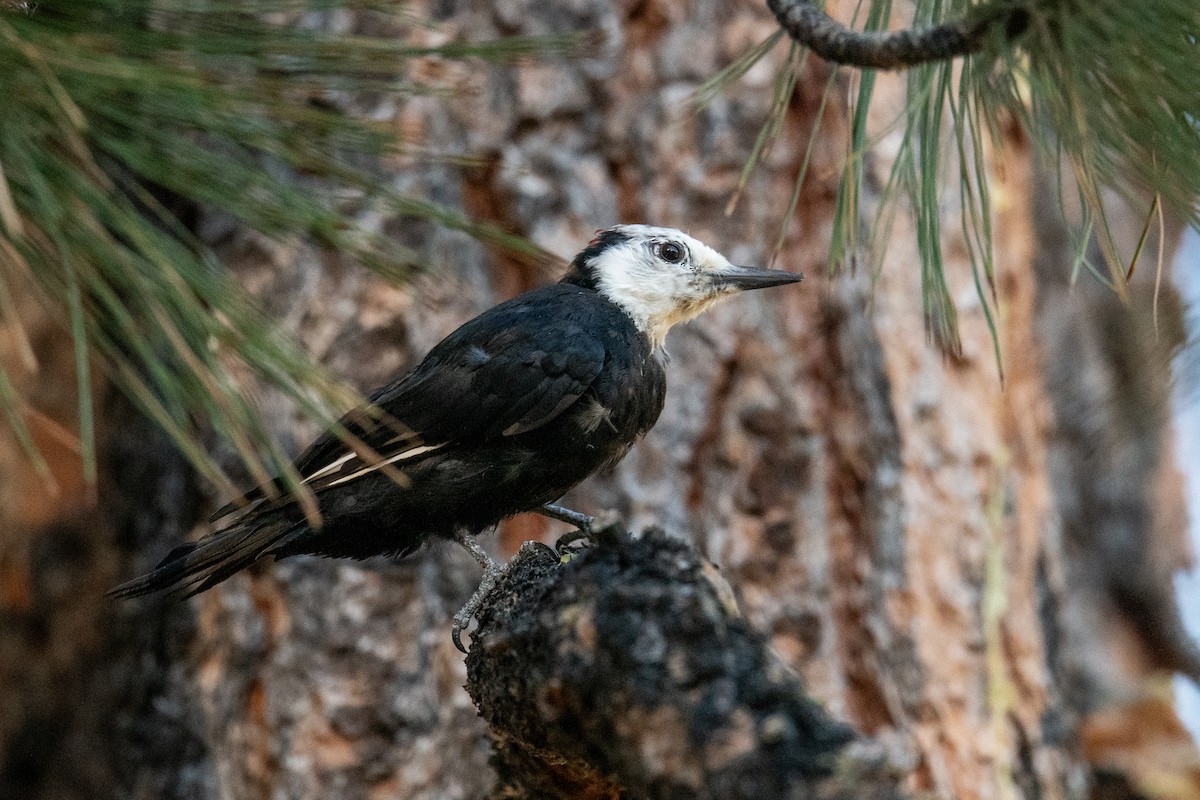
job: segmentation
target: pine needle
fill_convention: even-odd
[[[67,299],[76,375],[76,390],[79,427],[79,447],[85,484],[94,501],[98,475],[91,371],[86,321],[83,308],[83,299],[69,247],[60,244],[63,271],[67,286]]]
[[[1126,282],[1132,279],[1139,259],[1148,238],[1152,224],[1160,210],[1161,196],[1157,194],[1154,197],[1144,223],[1124,278]]]
[[[51,494],[57,495],[59,488],[35,441],[22,412],[24,404],[17,392],[6,369],[0,363],[0,411],[5,415],[10,429],[35,470]]]
[[[831,71],[823,91],[801,163],[793,184],[793,190],[775,244],[769,256],[769,262],[773,263],[784,246],[788,229],[787,222],[793,218],[797,207],[801,191],[805,181],[824,118],[828,101],[833,92],[837,76],[836,71]]]
[[[871,145],[867,138],[867,120],[877,76],[876,70],[862,70],[858,76],[858,92],[851,105],[853,111],[846,158],[835,204],[834,225],[831,237],[830,267],[832,271],[849,261],[855,264],[860,250],[859,235],[859,205],[864,177],[863,160]],[[892,0],[877,0],[870,5],[864,29],[870,31],[885,29],[891,16]]]
[[[770,143],[776,137],[786,115],[788,105],[799,75],[803,72],[809,51],[793,43],[790,48],[784,65],[777,74],[770,108],[744,165],[737,184],[725,208],[725,215],[729,216],[733,214],[754,169],[766,153]]]
[[[702,84],[694,93],[691,102],[698,110],[706,107],[713,99],[739,80],[764,57],[771,51],[784,35],[783,30],[777,30],[760,43],[748,51]]]

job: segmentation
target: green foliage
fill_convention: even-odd
[[[985,152],[999,143],[998,126],[1005,117],[1019,121],[1050,162],[1070,169],[1084,218],[1077,232],[1077,271],[1081,266],[1121,294],[1141,252],[1120,253],[1108,229],[1102,197],[1108,189],[1147,209],[1147,231],[1164,206],[1194,225],[1200,224],[1200,6],[1192,0],[1149,0],[1135,5],[1117,0],[1043,0],[1020,3],[1015,0],[916,0],[912,25],[921,28],[977,15],[986,7],[1021,5],[1030,15],[1027,29],[1011,41],[1002,27],[992,31],[980,52],[956,61],[917,66],[908,72],[906,108],[898,121],[902,143],[881,195],[876,217],[863,233],[859,205],[863,187],[863,159],[872,146],[865,127],[875,81],[874,70],[854,70],[848,78],[858,86],[850,111],[850,139],[839,189],[830,267],[857,262],[864,251],[871,253],[872,270],[877,272],[885,243],[900,199],[908,200],[917,225],[926,323],[931,338],[950,355],[961,352],[955,307],[948,291],[942,254],[941,206],[948,168],[956,169],[963,237],[972,262],[973,278],[1000,360],[995,321],[998,310],[992,249],[992,208]],[[762,153],[763,141],[778,132],[787,102],[775,102],[746,166],[749,171]],[[867,9],[864,30],[890,28],[892,0],[873,0]],[[779,74],[791,87],[804,62],[792,49]],[[1085,245],[1094,235],[1105,257],[1106,269],[1088,262]],[[774,36],[753,52],[757,59],[767,55]],[[810,136],[817,138],[825,103]],[[753,64],[739,61],[741,75]]]
[[[82,454],[88,475],[96,474],[91,370],[102,369],[143,411],[163,427],[206,479],[227,491],[233,486],[194,437],[197,424],[212,429],[232,445],[257,480],[279,472],[295,491],[300,484],[288,461],[266,434],[258,413],[232,374],[248,369],[298,402],[301,408],[327,424],[360,399],[333,380],[267,319],[159,199],[167,197],[218,210],[273,238],[304,236],[391,277],[404,279],[419,265],[417,257],[378,235],[358,228],[345,210],[326,198],[352,196],[355,203],[438,222],[518,253],[533,254],[532,246],[493,227],[473,223],[457,212],[380,185],[373,168],[382,157],[407,152],[395,129],[340,112],[335,93],[380,91],[409,95],[445,90],[406,76],[413,58],[502,59],[573,48],[577,39],[513,39],[418,49],[390,39],[331,33],[314,24],[313,13],[352,5],[356,11],[399,16],[395,3],[321,0],[43,0],[32,10],[0,10],[0,93],[5,108],[0,126],[0,322],[23,362],[14,368],[35,370],[36,362],[15,310],[14,295],[33,293],[68,328],[75,341]],[[0,410],[36,465],[44,471],[26,423],[26,407],[0,364]]]
[[[1190,0],[1152,0],[1134,5],[1112,0],[1061,0],[1032,4],[1030,25],[1015,51],[995,40],[983,57],[993,68],[972,73],[970,86],[989,110],[1005,108],[1015,113],[1054,155],[1065,159],[1072,169],[1086,208],[1093,214],[1114,287],[1123,293],[1125,277],[1132,264],[1131,253],[1118,253],[1105,223],[1100,191],[1111,188],[1136,205],[1144,206],[1150,219],[1157,199],[1192,225],[1200,224],[1200,42],[1200,5]]]

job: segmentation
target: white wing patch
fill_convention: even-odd
[[[322,488],[331,488],[354,480],[362,476],[378,470],[387,465],[391,465],[423,455],[427,453],[441,448],[443,444],[421,446],[407,450],[383,461],[367,465],[361,469],[331,482]],[[351,458],[356,457],[356,453],[341,459],[329,467],[336,467]],[[321,474],[326,472],[327,468],[307,480],[311,480]]]
[[[338,470],[342,466],[349,461],[357,457],[357,453],[350,452],[345,455],[310,475],[304,479],[303,483],[309,483]]]

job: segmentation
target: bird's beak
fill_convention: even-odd
[[[803,275],[782,271],[730,265],[712,274],[712,278],[715,288],[722,290],[740,291],[773,287],[799,282],[803,279]]]

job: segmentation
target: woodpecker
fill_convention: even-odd
[[[455,617],[452,632],[455,645],[501,571],[474,538],[515,513],[534,511],[574,524],[586,534],[591,518],[552,503],[591,474],[617,463],[655,423],[662,409],[666,387],[664,339],[673,325],[689,320],[720,299],[739,292],[798,282],[802,275],[734,265],[718,252],[676,229],[623,224],[602,231],[575,257],[562,280],[503,302],[461,326],[433,348],[416,367],[370,395],[368,406],[350,413],[301,453],[294,466],[318,504],[320,525],[315,524],[278,478],[273,489],[256,487],[213,514],[212,522],[227,518],[226,525],[195,542],[176,547],[152,572],[112,589],[111,596],[128,597],[164,590],[188,596],[212,587],[265,555],[276,559],[299,554],[361,559],[373,556],[405,557],[432,539],[452,539],[463,545],[484,568],[484,578],[471,600]]]

